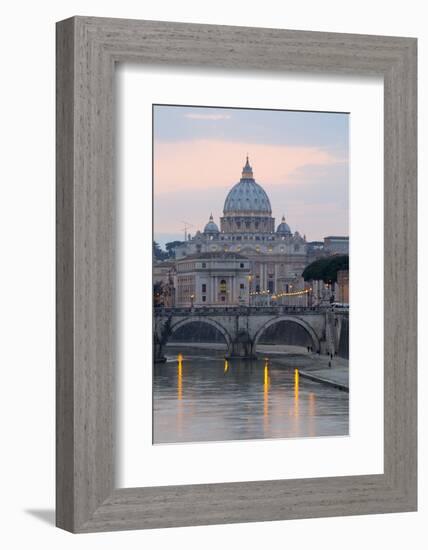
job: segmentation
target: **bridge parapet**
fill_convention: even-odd
[[[196,307],[190,308],[180,307],[166,308],[162,307],[154,308],[154,312],[155,316],[160,317],[164,316],[168,317],[172,315],[177,316],[191,315],[196,316],[228,316],[232,315],[236,316],[285,315],[294,314],[303,315],[308,314],[310,315],[324,313],[331,310],[331,308],[321,307],[289,306],[248,306],[230,307],[224,306],[214,307]],[[347,311],[341,311],[340,314],[347,315]]]

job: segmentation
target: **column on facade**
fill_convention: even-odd
[[[214,274],[211,278],[211,303],[214,304],[215,302],[215,288],[216,280],[215,282],[215,277]]]
[[[278,278],[279,276],[279,266],[278,262],[275,262],[274,267],[274,293],[277,293],[279,288]]]
[[[212,304],[215,304],[216,288],[216,277],[215,275],[211,277],[212,285],[211,284],[212,296],[212,301],[211,299]]]
[[[268,263],[266,262],[264,266],[265,278],[265,283],[264,287],[266,291],[268,288],[268,280],[269,282],[268,273]]]
[[[263,279],[262,290],[266,290],[267,288],[267,283],[268,279],[267,274],[267,263],[265,262],[262,263]]]
[[[233,299],[233,292],[231,282],[231,277],[229,276],[225,276],[225,279],[227,283],[226,292],[226,299],[228,304],[232,303]]]

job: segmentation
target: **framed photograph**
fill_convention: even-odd
[[[258,109],[202,107],[179,105],[153,105],[154,254],[153,261],[155,367],[153,371],[153,444],[168,443],[349,435],[348,392],[349,302],[348,173],[348,113],[311,112]],[[248,147],[269,183],[269,189],[257,180],[248,155],[241,159],[243,169],[229,191],[226,186],[233,177],[234,157]],[[310,232],[311,237],[290,228],[290,217]],[[288,212],[276,224],[273,211]],[[184,222],[180,232],[179,216],[196,223]],[[223,209],[220,218],[209,211]],[[322,240],[316,238],[324,229],[327,236]]]
[[[57,526],[73,532],[85,532],[412,511],[417,508],[416,355],[416,39],[410,38],[355,35],[98,18],[74,17],[57,24]]]

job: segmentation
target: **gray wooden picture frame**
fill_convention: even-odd
[[[416,280],[417,242],[416,238],[417,92],[417,41],[413,38],[359,35],[81,17],[75,17],[57,23],[57,368],[56,525],[71,532],[85,532],[273,520],[410,511],[417,509],[417,455]],[[114,70],[117,62],[245,70],[257,73],[290,71],[382,76],[384,80],[384,343],[384,474],[378,475],[118,489],[114,484],[115,452],[115,208],[114,155]],[[359,182],[370,190],[370,181]]]

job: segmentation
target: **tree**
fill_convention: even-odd
[[[153,256],[156,260],[160,261],[164,260],[168,258],[168,253],[162,250],[159,244],[155,241],[153,241]]]
[[[182,241],[175,240],[175,241],[170,242],[166,243],[165,247],[168,254],[169,258],[175,258],[175,250],[177,247],[178,246],[182,244]]]
[[[164,283],[160,281],[158,281],[153,284],[153,302],[155,307],[161,306],[164,305],[164,293],[165,289],[164,287]]]
[[[337,282],[337,272],[343,270],[349,270],[349,255],[337,255],[329,257],[322,258],[313,262],[306,267],[302,274],[305,281],[318,280],[322,280],[326,283],[333,283]]]

